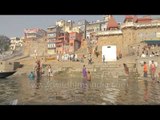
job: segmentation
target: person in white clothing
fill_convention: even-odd
[[[57,55],[57,59],[59,62],[59,55]]]
[[[144,53],[144,51],[141,56],[141,58],[145,58],[146,56]]]
[[[51,65],[49,65],[48,68],[48,77],[50,77],[52,72],[51,67]]]
[[[75,61],[77,61],[78,57],[77,59],[77,54],[75,54]]]

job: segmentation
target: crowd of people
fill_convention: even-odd
[[[160,72],[157,71],[158,64],[155,62],[153,60],[149,62],[148,66],[148,67],[146,62],[145,61],[143,66],[143,72],[144,72],[144,75],[143,75],[146,78],[148,77],[148,75],[150,73],[151,79],[154,80],[154,81],[157,80],[158,83],[160,79]],[[148,66],[149,66],[149,67]]]
[[[72,54],[57,54],[57,60],[60,61],[79,61],[78,56],[78,55],[74,53]]]
[[[149,61],[148,65],[147,62],[144,61],[143,66],[143,77],[146,78],[150,78],[153,80],[151,81],[157,82],[155,81],[160,82],[160,70],[158,73],[157,66],[158,68],[158,63],[153,60],[151,61]],[[128,75],[130,74],[129,67],[128,68],[127,64],[123,63],[125,74]]]
[[[149,45],[145,44],[147,45],[139,45],[136,47],[136,51],[135,49],[132,54],[142,58],[151,57],[158,57],[160,54],[160,47],[157,45]]]
[[[42,73],[42,68],[41,61],[37,59],[36,60],[35,65],[33,71],[30,72],[29,76],[28,76],[31,81],[32,88],[33,87],[35,86],[38,90],[39,86],[40,80]],[[35,82],[32,81],[36,80],[35,81]]]
[[[49,64],[44,67],[42,63],[39,59],[36,59],[35,64],[33,69],[34,70],[30,72],[28,76],[29,80],[31,81],[31,85],[32,87],[36,87],[38,90],[39,86],[40,80],[43,74],[45,74],[45,72],[46,72],[44,68],[46,67],[47,69],[47,75],[49,79],[52,75],[53,77],[53,70],[50,64]]]

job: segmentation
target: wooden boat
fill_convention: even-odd
[[[0,78],[5,78],[14,74],[16,71],[13,71],[9,72],[0,72]]]

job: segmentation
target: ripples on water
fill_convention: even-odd
[[[18,92],[18,84],[15,78],[11,77],[13,78],[10,78],[0,79],[0,105],[10,105],[13,100],[16,99],[17,96],[16,96]]]
[[[81,74],[74,75],[74,74],[70,75],[66,75],[62,75],[56,76],[49,79],[48,77],[43,77],[40,82],[40,86],[39,89],[36,89],[31,86],[30,82],[27,77],[28,76],[22,76],[17,78],[13,78],[1,79],[0,82],[0,104],[10,104],[10,102],[17,99],[19,104],[27,105],[48,104],[52,105],[55,104],[61,105],[65,104],[78,105],[76,104],[83,105],[87,104],[94,105],[130,105],[153,104],[159,104],[160,102],[160,83],[153,83],[150,79],[146,80],[142,79],[127,78],[120,79],[112,78],[114,79],[108,78],[103,79],[97,78],[93,78],[91,82],[87,82],[86,86],[83,87],[82,84],[84,83],[81,77]],[[22,80],[24,81],[23,85],[17,82],[18,80]],[[20,102],[19,103],[19,98],[21,98]],[[25,88],[23,89],[19,89],[23,87]],[[35,85],[34,81],[33,82]]]

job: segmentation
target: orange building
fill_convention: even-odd
[[[81,44],[82,34],[80,33],[75,32],[71,32],[69,35],[69,52],[72,53],[73,53],[80,48]]]
[[[65,46],[69,45],[69,34],[66,32],[62,32],[62,30],[57,38],[56,42],[55,40],[56,50],[57,53],[62,53],[67,52],[67,49],[66,51]]]

